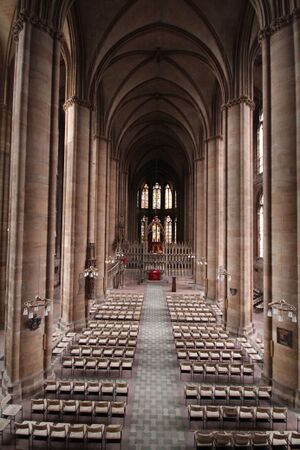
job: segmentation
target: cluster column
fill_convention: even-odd
[[[252,134],[252,113],[253,105],[246,95],[226,103],[227,117],[227,269],[231,277],[227,284],[227,301],[225,307],[227,314],[227,326],[229,330],[241,334],[249,333],[252,329],[252,302],[253,240],[252,193],[253,189]]]
[[[6,299],[6,277],[7,269],[6,265],[7,261],[8,235],[8,224],[9,202],[9,182],[10,160],[11,132],[12,111],[11,105],[3,104],[0,107],[0,186],[0,243],[1,241],[0,250],[0,329],[4,329],[5,319],[5,313],[6,307],[5,303]]]
[[[18,39],[16,48],[11,150],[8,241],[7,290],[7,305],[5,331],[5,371],[3,381],[4,390],[11,393],[14,397],[20,397],[41,387],[48,362],[44,360],[44,352],[45,342],[49,342],[49,337],[45,334],[51,332],[51,323],[45,323],[42,310],[38,312],[42,317],[41,325],[35,329],[30,329],[27,324],[27,317],[23,315],[23,305],[25,301],[34,299],[37,294],[43,298],[48,295],[47,278],[49,271],[49,264],[54,264],[54,257],[49,259],[49,249],[53,243],[48,235],[52,212],[51,197],[49,191],[50,181],[52,174],[52,161],[56,159],[57,147],[52,134],[58,125],[54,123],[56,103],[52,103],[52,95],[55,88],[55,59],[54,40],[49,34],[35,25],[38,21],[18,21]]]
[[[216,278],[218,255],[218,224],[219,226],[218,214],[219,204],[217,196],[219,192],[218,187],[218,181],[221,174],[218,166],[220,162],[219,160],[220,144],[221,137],[219,136],[208,138],[207,143],[207,295],[209,299],[215,300],[217,296],[217,285]]]
[[[96,221],[97,224],[96,229],[96,252],[98,265],[97,265],[99,272],[97,282],[97,293],[100,298],[105,294],[105,259],[106,253],[105,249],[106,231],[106,212],[107,204],[106,206],[107,188],[107,170],[108,140],[102,136],[95,136],[94,138],[97,149],[97,203],[96,214],[97,212]]]
[[[195,252],[196,256],[195,267],[195,280],[196,284],[200,284],[204,286],[206,282],[206,268],[199,264],[199,257],[206,257],[205,244],[205,216],[204,212],[205,208],[204,187],[204,174],[205,158],[199,158],[195,160],[195,174],[194,181],[195,179],[194,190],[194,200],[195,222]]]
[[[108,254],[111,254],[113,250],[113,245],[116,235],[116,218],[117,196],[117,175],[118,161],[111,157],[110,160],[109,193],[109,199],[108,222],[107,226],[108,232]]]
[[[283,298],[291,304],[298,308],[299,295],[298,284],[298,262],[297,241],[300,237],[297,233],[297,203],[299,192],[297,168],[298,157],[297,152],[297,134],[296,119],[300,112],[296,105],[296,81],[294,43],[292,17],[283,18],[272,27],[270,39],[270,91],[271,107],[270,111],[271,169],[270,195],[272,220],[270,229],[272,246],[271,251],[272,283],[271,287],[272,301],[276,301]],[[287,403],[293,403],[298,384],[299,375],[298,370],[298,331],[297,324],[292,323],[284,313],[283,322],[278,322],[278,316],[273,316],[272,324],[273,358],[272,372],[274,393]],[[285,346],[283,336],[290,336]]]
[[[71,97],[65,104],[66,117],[65,146],[65,161],[63,215],[62,270],[62,298],[61,321],[62,326],[67,326],[78,329],[84,325],[86,317],[85,290],[85,280],[83,274],[86,262],[88,223],[88,196],[89,174],[89,145],[90,123],[90,105],[76,97]]]

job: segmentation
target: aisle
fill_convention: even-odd
[[[141,320],[138,342],[137,365],[133,386],[132,405],[132,412],[129,425],[129,450],[149,450],[186,449],[186,440],[188,429],[188,423],[183,399],[182,384],[179,380],[178,362],[175,353],[171,325],[162,288],[158,285],[148,285],[145,294],[143,313]]]

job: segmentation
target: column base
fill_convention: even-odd
[[[18,401],[22,399],[22,393],[21,382],[19,381],[12,383],[10,379],[10,378],[5,370],[3,374],[2,381],[2,393],[5,395],[10,394],[12,398],[13,401]]]
[[[300,409],[300,391],[299,388],[296,392],[295,397],[295,407],[296,409]]]
[[[272,386],[272,397],[274,401],[282,404],[286,406],[294,408],[296,405],[298,400],[298,408],[300,405],[300,395],[299,391],[297,391],[281,384],[277,382],[277,381],[273,379]]]
[[[12,382],[9,376],[5,370],[4,375],[3,373],[2,388],[4,394],[11,394],[13,401],[18,401],[22,400],[22,398],[30,396],[42,391],[44,383],[44,372],[40,372],[25,378],[19,380],[15,382]]]
[[[84,319],[74,322],[66,322],[62,319],[60,319],[58,323],[59,327],[62,331],[66,333],[69,331],[79,331],[83,328],[86,327],[86,322],[88,322]]]
[[[272,381],[273,381],[271,377],[267,374],[263,373],[262,372],[261,377],[262,384],[267,385],[272,385]]]
[[[249,336],[254,333],[255,329],[253,322],[246,327],[240,327],[236,328],[226,324],[226,330],[233,334],[237,335],[238,336]]]

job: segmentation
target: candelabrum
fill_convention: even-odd
[[[84,277],[87,278],[94,278],[94,279],[98,278],[98,270],[95,266],[91,265],[85,269],[84,270]]]
[[[293,323],[297,323],[297,311],[296,307],[287,302],[285,299],[281,299],[281,300],[268,303],[268,309],[267,316],[276,318],[279,322],[283,322],[284,320],[284,316],[286,313],[288,317]]]
[[[51,309],[51,300],[46,298],[41,297],[37,294],[34,299],[25,301],[23,304],[23,315],[27,317],[27,327],[32,330],[36,329],[40,326],[42,318],[38,316],[38,312],[42,309],[44,310],[44,317],[47,317]]]

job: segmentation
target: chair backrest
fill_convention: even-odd
[[[78,434],[82,433],[82,435],[85,431],[85,428],[82,424],[81,426],[77,425],[69,425],[69,430],[68,428],[69,435],[72,433],[78,433]]]
[[[215,445],[220,446],[225,446],[229,444],[230,444],[232,439],[231,434],[225,433],[216,433],[214,439],[215,441]]]
[[[122,426],[118,424],[111,424],[106,426],[106,440],[120,440],[122,436]]]
[[[22,430],[20,429],[24,430],[26,429],[30,430],[30,426],[29,423],[21,423],[15,422],[15,430],[17,431],[18,429]]]
[[[266,433],[257,433],[255,432],[252,437],[252,442],[255,444],[265,445],[269,444],[269,435]]]
[[[229,417],[236,417],[238,412],[238,408],[233,406],[234,407],[227,406],[223,406],[223,415]]]
[[[66,429],[65,425],[53,424],[51,424],[50,427],[50,437],[53,431],[54,432],[65,433],[66,435]]]
[[[213,446],[214,437],[213,433],[202,433],[198,431],[196,431],[195,434],[195,438],[197,443],[200,444],[211,445]]]
[[[240,434],[241,433],[236,433],[234,437],[234,443],[237,445],[242,446],[246,446],[250,444],[251,442],[251,435],[247,433],[248,434],[244,433]]]

